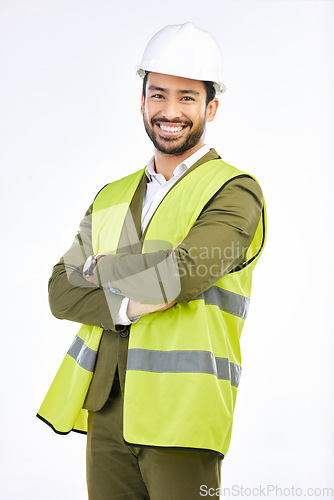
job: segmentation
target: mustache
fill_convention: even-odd
[[[172,120],[170,120],[165,117],[155,117],[151,119],[151,124],[153,125],[158,122],[170,123],[183,125],[187,125],[191,127],[194,124],[189,120],[185,119],[185,120],[176,119]]]

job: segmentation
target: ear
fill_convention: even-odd
[[[214,98],[213,100],[208,103],[206,110],[206,121],[211,122],[214,118],[216,114],[219,105],[219,101],[218,98]]]
[[[141,109],[140,107],[141,111],[142,116],[144,113],[145,104],[145,100],[143,95],[142,93],[141,102]]]

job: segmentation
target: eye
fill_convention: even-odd
[[[154,94],[150,97],[158,99],[162,99],[163,97],[163,95],[161,94]]]
[[[193,98],[189,96],[183,96],[181,100],[188,101],[194,101],[194,98]]]

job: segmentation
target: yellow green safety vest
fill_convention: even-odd
[[[229,448],[237,389],[241,372],[240,337],[249,305],[253,269],[262,251],[265,240],[265,207],[252,242],[247,251],[245,263],[227,274],[207,290],[187,303],[178,303],[170,309],[142,316],[130,329],[124,396],[123,437],[128,444],[161,447],[198,449],[212,451],[224,456]],[[178,182],[159,205],[148,226],[144,241],[143,252],[152,250],[152,242],[167,242],[173,246],[186,236],[207,203],[233,178],[247,175],[219,159],[199,165]],[[103,328],[83,325],[73,342],[45,398],[37,416],[50,425],[58,433],[65,434],[72,431],[87,432],[87,410],[82,409],[93,373],[98,348]],[[100,190],[94,202],[92,222],[92,239],[94,253],[115,253],[128,207],[145,170],[141,170]]]

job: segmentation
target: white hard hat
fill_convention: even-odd
[[[223,93],[226,89],[221,77],[221,54],[220,49],[216,41],[209,32],[203,30],[197,27],[192,23],[188,23],[176,25],[168,25],[154,35],[149,42],[146,48],[141,62],[137,69],[137,73],[140,77],[144,78],[146,72],[153,72],[205,81],[212,81],[217,94]]]

